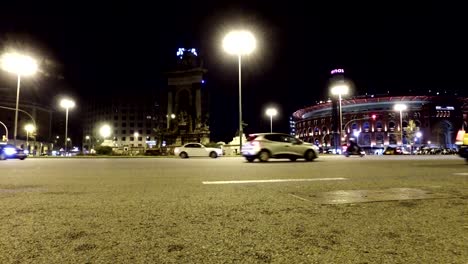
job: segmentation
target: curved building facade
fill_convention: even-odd
[[[360,146],[382,148],[388,145],[411,144],[451,148],[455,147],[455,140],[458,129],[466,128],[468,105],[468,98],[433,96],[363,96],[341,100],[342,110],[342,127],[343,131],[342,142],[346,142],[351,138],[355,138]],[[324,103],[297,110],[293,115],[295,126],[296,136],[305,141],[328,147],[334,147],[334,137],[341,137],[335,124],[340,124],[333,118],[337,119],[338,103],[329,101]],[[396,104],[405,104],[407,109],[400,112],[393,109]]]

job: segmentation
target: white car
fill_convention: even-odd
[[[259,133],[257,134],[250,134],[247,143],[242,146],[242,154],[248,162],[252,162],[257,158],[262,162],[266,162],[271,158],[275,158],[282,159],[286,158],[295,161],[298,159],[303,158],[307,161],[312,161],[318,157],[318,147],[309,143],[304,142],[290,135],[281,133]]]
[[[218,156],[222,156],[223,152],[221,148],[215,148],[207,147],[202,144],[198,143],[188,143],[181,147],[177,147],[173,150],[175,155],[181,157],[179,158],[200,157],[206,157],[217,158]]]

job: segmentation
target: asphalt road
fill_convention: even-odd
[[[115,159],[33,159],[0,161],[0,263],[464,263],[468,260],[467,185],[468,167],[463,159],[453,156],[371,156],[363,157],[322,156],[314,162],[275,160],[265,163],[248,163],[240,158],[225,157],[214,159],[143,158]]]

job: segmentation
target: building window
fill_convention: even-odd
[[[130,115],[129,120],[135,120],[135,116],[131,116]]]
[[[134,137],[130,137],[130,141],[134,141]]]
[[[138,141],[142,141],[142,137],[138,137]]]
[[[122,130],[122,134],[126,134],[126,130]]]
[[[118,120],[118,116],[114,116],[114,120],[117,121]]]
[[[141,123],[136,124],[139,126],[137,127],[143,127],[143,124]]]
[[[135,125],[135,123],[131,122],[130,125],[130,127],[134,127]]]
[[[151,130],[146,130],[146,134],[148,135],[151,134]]]
[[[126,137],[122,137],[121,139],[122,141],[126,141]]]
[[[130,130],[130,134],[134,134],[134,130]]]
[[[388,123],[389,130],[390,129],[392,132],[395,128],[395,122],[391,121]]]
[[[363,125],[363,128],[365,132],[368,132],[370,128],[370,126],[369,122],[365,122]]]
[[[127,127],[127,123],[122,123],[122,127]]]

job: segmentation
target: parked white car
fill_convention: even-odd
[[[181,147],[177,147],[173,150],[175,155],[181,157],[179,158],[200,157],[207,157],[216,158],[220,156],[222,156],[223,152],[221,148],[215,148],[207,147],[202,144],[198,143],[188,143]]]

